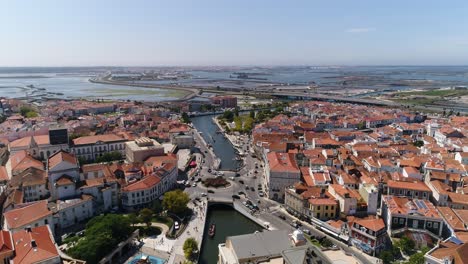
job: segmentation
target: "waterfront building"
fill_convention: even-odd
[[[265,165],[265,171],[266,175],[265,179],[266,193],[268,198],[279,201],[284,201],[284,191],[286,187],[292,186],[296,182],[300,181],[300,170],[296,163],[296,161],[293,153],[283,153],[271,152],[267,154],[267,162]]]
[[[178,173],[177,160],[177,156],[170,154],[170,155],[151,157],[144,161],[144,166],[140,169],[143,175],[142,179],[134,178],[125,186],[121,189],[122,207],[126,210],[131,211],[142,208],[150,204],[157,199],[163,194],[174,187],[176,183]]]
[[[243,235],[227,237],[225,243],[218,245],[218,264],[268,263],[302,264],[309,263],[319,263],[319,258],[322,263],[330,263],[326,259],[316,255],[318,252],[314,251],[314,258],[311,252],[315,249],[304,246],[295,248],[296,240],[303,238],[302,232],[298,231],[290,235],[286,230],[272,230]],[[310,262],[313,258],[316,262]]]
[[[215,96],[210,98],[212,103],[213,104],[218,105],[223,108],[233,108],[237,107],[237,97],[233,96]]]

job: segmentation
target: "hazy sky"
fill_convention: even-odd
[[[411,65],[468,65],[468,1],[416,0],[367,1],[351,0],[334,1],[330,0],[283,1],[277,0],[233,0],[148,1],[90,0],[48,0],[14,1],[0,0],[0,66],[73,66],[118,65],[128,66],[187,65],[352,65],[374,64]]]

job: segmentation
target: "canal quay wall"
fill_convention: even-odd
[[[218,170],[221,164],[221,160],[217,157],[212,148],[209,148],[207,143],[203,137],[198,131],[195,127],[194,129],[194,133],[198,136],[199,139],[205,146],[210,153],[214,160],[213,168],[217,170]]]

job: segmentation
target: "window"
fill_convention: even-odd
[[[328,217],[328,213],[325,213],[325,217]]]
[[[432,226],[432,222],[427,222],[427,227],[431,228]]]
[[[320,218],[320,213],[317,213],[316,217],[319,218]]]
[[[401,223],[399,224],[404,224],[404,220],[405,221],[402,217],[399,222]]]
[[[398,223],[398,218],[393,218],[393,223],[396,223],[394,224]]]
[[[334,210],[334,206],[331,206],[331,210]]]
[[[320,206],[319,207],[318,205],[317,210],[320,210]]]
[[[328,210],[328,206],[325,206],[325,209]]]
[[[423,192],[423,197],[426,197],[427,195],[427,193],[425,192]]]
[[[438,223],[436,222],[434,222],[433,225],[434,228],[438,228]]]

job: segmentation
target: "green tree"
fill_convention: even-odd
[[[151,208],[155,214],[159,214],[163,211],[163,207],[161,201],[158,199],[157,199],[152,203]]]
[[[20,109],[20,114],[24,117],[30,118],[33,117],[37,117],[38,115],[36,111],[32,108],[28,106],[22,106]]]
[[[120,152],[114,151],[112,152],[110,152],[106,153],[99,157],[97,157],[95,161],[98,163],[103,162],[108,162],[112,161],[121,160],[122,158],[122,156]]]
[[[163,201],[163,207],[170,212],[177,214],[184,212],[187,208],[187,205],[190,200],[188,194],[179,189],[173,191],[167,192],[164,194]]]
[[[145,208],[141,210],[140,209],[139,216],[142,222],[146,224],[148,227],[151,226],[151,222],[153,214],[153,212],[152,210],[148,208]]]
[[[239,116],[239,109],[240,108],[236,107],[234,109],[234,116],[237,117]]]
[[[250,118],[254,119],[255,117],[255,111],[253,110],[251,110],[249,114]]]
[[[198,250],[198,244],[196,240],[192,237],[189,237],[191,238],[187,238],[184,242],[183,247],[184,254],[186,259],[190,260],[194,258],[195,254]]]
[[[415,247],[415,242],[411,239],[407,237],[402,237],[399,241],[395,243],[396,246],[402,250],[405,254],[409,254],[414,251]]]
[[[130,213],[128,216],[128,218],[130,222],[131,225],[133,226],[139,222],[138,216],[134,213]]]
[[[413,145],[417,147],[420,147],[424,146],[424,142],[420,140],[416,140],[418,141],[413,142]]]
[[[223,113],[222,118],[224,119],[228,122],[232,122],[234,118],[234,113],[232,111],[228,110],[227,110]]]
[[[379,254],[379,258],[383,261],[383,264],[391,264],[391,263],[394,259],[394,257],[391,252],[386,250],[387,251],[383,251]]]
[[[76,245],[69,249],[67,253],[75,258],[84,260],[88,263],[98,263],[105,255],[113,250],[121,242],[128,238],[132,232],[132,229],[129,218],[122,215],[109,214],[98,216],[92,219],[87,223],[84,238],[79,240]]]
[[[182,122],[185,123],[189,123],[190,121],[190,119],[187,113],[185,112],[184,111],[181,115]]]

